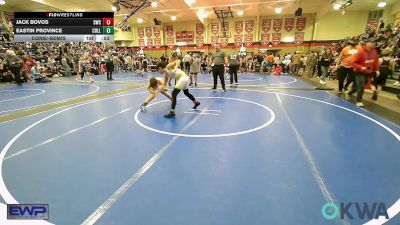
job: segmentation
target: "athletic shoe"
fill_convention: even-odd
[[[90,82],[93,83],[95,81],[92,79],[90,79]]]
[[[193,109],[196,109],[200,104],[201,103],[197,101],[194,106]]]
[[[400,82],[398,81],[397,81],[392,85],[396,86],[400,86]]]
[[[216,90],[216,88],[212,88],[209,90],[214,91]]]
[[[236,83],[235,86],[236,87],[240,84],[238,83]]]
[[[321,80],[320,79],[320,84],[325,85],[327,83],[325,81]]]
[[[223,91],[226,92],[226,89],[224,87]]]
[[[376,101],[378,97],[376,91],[375,91],[372,96],[372,100]]]
[[[189,86],[192,86],[193,84],[194,83],[190,82]]]
[[[174,118],[175,116],[175,112],[171,111],[169,113],[164,115],[165,118]]]
[[[141,106],[140,104],[140,111],[142,112],[146,112],[147,111],[146,107],[142,104]]]
[[[358,102],[357,101],[356,106],[360,107],[364,107],[364,104],[362,102]]]

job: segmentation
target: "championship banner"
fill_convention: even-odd
[[[139,38],[143,38],[144,36],[144,31],[143,27],[138,27],[137,29],[137,33],[139,37]]]
[[[304,32],[295,32],[294,43],[300,45],[298,44],[302,44],[304,40]]]
[[[219,26],[218,23],[211,23],[211,33],[214,35],[218,34],[219,30]]]
[[[294,18],[285,18],[284,27],[284,29],[288,32],[290,32],[294,27]]]
[[[171,25],[167,25],[166,28],[167,36],[172,37],[173,35],[173,26]]]
[[[141,47],[145,47],[145,40],[143,39],[139,39],[139,46]]]
[[[253,41],[253,34],[245,34],[244,37],[244,42],[247,47],[252,45]]]
[[[273,29],[275,32],[279,32],[282,28],[283,23],[283,19],[274,19],[273,22]]]
[[[145,28],[146,36],[146,37],[150,38],[152,35],[152,28],[151,27],[147,27]]]
[[[153,30],[154,36],[158,38],[159,36],[160,38],[160,28],[158,27],[153,27]]]
[[[229,32],[229,22],[225,22],[221,24],[221,32]]]
[[[250,21],[245,21],[245,30],[248,34],[249,33],[253,32],[254,28],[254,20],[248,20]]]
[[[243,31],[243,21],[236,21],[235,24],[235,30],[237,34],[241,34]]]
[[[242,43],[242,35],[235,35],[234,38],[234,43],[236,47],[240,47]]]
[[[197,23],[196,26],[196,34],[198,35],[202,35],[204,31],[204,25],[201,23]]]
[[[153,40],[150,38],[148,38],[147,41],[147,48],[152,48],[153,46]]]
[[[229,41],[228,42],[228,38],[220,38],[220,43],[222,47],[223,47],[227,46]]]
[[[273,33],[272,36],[272,44],[274,45],[278,45],[281,41],[281,33]]]
[[[378,28],[379,20],[377,19],[369,19],[367,22],[367,28],[369,26],[373,28]]]
[[[262,24],[262,30],[266,33],[270,31],[271,27],[271,19],[263,19]]]
[[[214,46],[218,43],[218,36],[211,36],[211,45]]]
[[[261,45],[265,46],[269,45],[270,39],[270,34],[261,34]]]
[[[167,38],[167,45],[169,48],[173,48],[174,46],[174,38]]]
[[[198,47],[202,47],[204,44],[204,37],[202,36],[197,36],[196,39],[196,44]]]
[[[154,45],[156,48],[160,48],[161,46],[161,39],[159,38],[154,38]]]
[[[300,31],[304,30],[306,26],[306,18],[304,17],[300,17],[302,18],[297,18],[296,25],[296,29]]]

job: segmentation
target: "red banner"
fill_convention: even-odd
[[[242,38],[242,35],[235,35],[234,38],[234,43],[236,47],[240,47],[243,41],[242,40],[243,36]]]
[[[273,33],[272,36],[272,44],[274,45],[278,45],[281,41],[281,33]]]
[[[372,28],[378,28],[379,20],[377,19],[369,19],[367,22],[367,27],[370,26]]]
[[[160,48],[161,46],[161,39],[159,38],[154,38],[154,45],[156,48]]]
[[[271,19],[263,19],[262,24],[262,30],[266,33],[270,31],[271,27]]]
[[[295,34],[294,43],[300,45],[298,44],[302,44],[304,40],[304,32],[295,32]]]
[[[147,27],[145,28],[146,36],[146,37],[150,38],[152,35],[152,28],[151,27]]]
[[[235,24],[235,30],[237,34],[241,34],[243,31],[243,21],[236,21]]]
[[[218,36],[211,36],[211,45],[214,46],[216,46],[214,45],[218,43]]]
[[[148,38],[147,41],[147,48],[152,48],[153,46],[153,40],[150,38]]]
[[[222,22],[221,28],[221,32],[229,32],[229,22],[224,22],[223,24]]]
[[[218,23],[211,23],[211,33],[214,35],[218,34],[219,28],[219,27]]]
[[[160,38],[160,28],[158,27],[153,27],[153,30],[154,36],[158,38],[159,36]]]
[[[204,44],[204,37],[202,36],[196,36],[196,44],[198,47],[202,47]]]
[[[270,34],[261,34],[261,45],[267,46],[268,44],[269,46],[270,38]]]
[[[167,38],[167,45],[169,48],[173,48],[174,46],[174,38]]]
[[[145,40],[143,39],[139,39],[139,46],[141,47],[145,47]]]
[[[228,42],[229,44],[228,38],[220,38],[220,43],[222,47],[224,47],[228,45]]]
[[[204,25],[201,23],[197,23],[196,26],[196,34],[198,35],[202,35],[204,31]]]
[[[273,22],[273,30],[276,32],[280,31],[282,28],[283,23],[283,19],[274,19]]]
[[[294,18],[285,18],[284,27],[284,29],[288,32],[290,32],[294,27]]]
[[[297,18],[296,25],[296,29],[300,31],[304,30],[306,26],[306,18],[304,17],[300,17],[302,18]]]
[[[244,37],[244,42],[246,46],[251,46],[253,42],[253,34],[245,34]]]
[[[137,29],[137,33],[139,37],[139,38],[143,38],[144,36],[144,31],[143,27],[138,27]]]
[[[173,25],[167,25],[166,28],[167,36],[172,37],[173,35]]]
[[[192,31],[182,31],[178,32],[177,30],[176,35],[176,42],[180,42],[193,43],[194,41],[194,32]]]
[[[248,20],[250,21],[245,21],[245,30],[248,34],[249,33],[253,32],[254,28],[254,20]]]

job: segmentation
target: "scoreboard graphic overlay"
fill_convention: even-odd
[[[110,42],[114,41],[114,12],[15,12],[13,24],[14,38],[14,42],[95,42]]]

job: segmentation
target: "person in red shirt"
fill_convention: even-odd
[[[347,94],[351,95],[357,92],[357,101],[356,106],[363,107],[362,99],[364,92],[364,87],[368,80],[370,80],[375,72],[378,77],[379,75],[379,63],[378,54],[375,48],[375,44],[370,40],[365,47],[361,48],[355,56],[353,63],[353,68],[355,75],[355,82],[353,82],[353,86],[351,91]]]
[[[280,76],[282,72],[282,66],[281,65],[277,65],[274,69],[274,75],[276,75]]]

